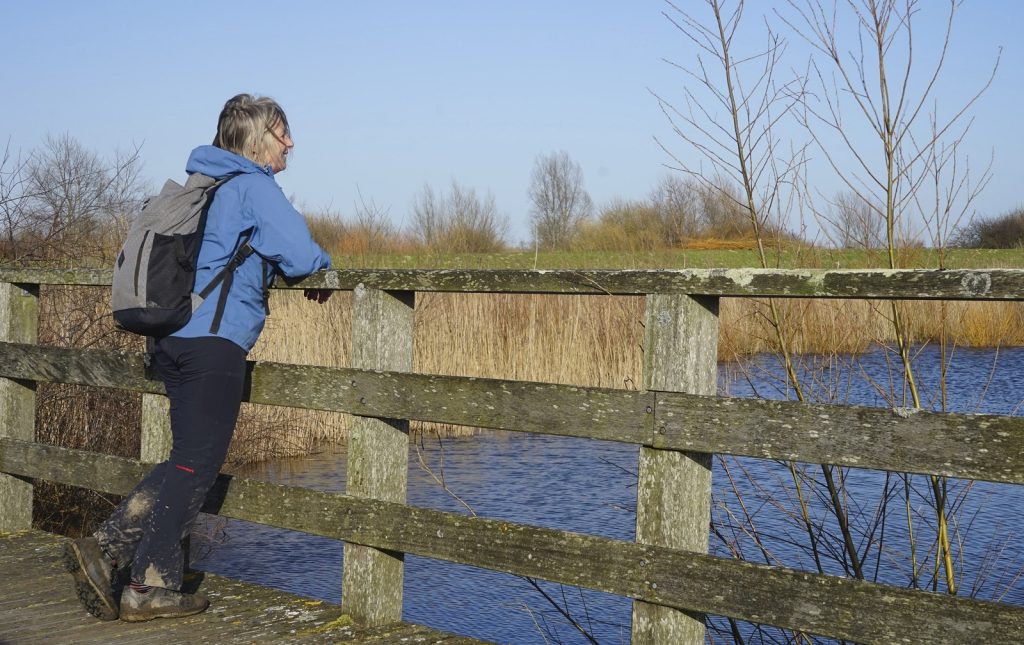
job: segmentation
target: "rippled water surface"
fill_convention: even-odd
[[[634,539],[637,446],[515,433],[486,431],[475,437],[425,440],[410,451],[409,504],[465,514],[467,506],[483,516],[628,540]],[[528,581],[512,576],[413,556],[406,557],[404,619],[461,634],[504,643],[587,642]],[[721,535],[712,537],[712,551],[724,555],[729,544],[751,560],[815,570],[804,531],[787,517],[786,499],[792,497],[792,477],[786,465],[747,459],[716,460],[713,473],[716,522]],[[342,545],[336,541],[239,521],[207,518],[201,527],[206,531],[223,530],[222,541],[197,567],[332,602],[340,602]],[[956,506],[963,541],[962,589],[981,588],[981,595],[1024,605],[1024,582],[1019,574],[1024,563],[1024,487],[951,481],[948,494]],[[928,518],[927,478],[915,478],[907,488],[900,479],[876,471],[848,470],[844,476],[864,533],[883,495],[894,500],[882,549],[869,549],[865,569],[888,583],[906,585],[915,571],[907,554],[906,503],[920,519],[914,529],[925,534]],[[957,350],[947,376],[947,409],[1017,415],[1024,392],[1024,348],[998,352]],[[840,402],[886,407],[908,404],[881,396],[900,380],[890,352],[879,349],[856,359],[831,359],[831,376],[817,379],[813,394]],[[603,644],[629,642],[630,603],[616,596],[541,583],[543,591]],[[306,458],[266,465],[248,475],[279,483],[344,492],[345,452],[339,449]],[[723,365],[720,391],[735,396],[785,397],[784,389],[777,386],[780,371],[773,358],[762,358],[741,370]],[[938,406],[938,351],[926,347],[917,353],[921,386],[929,406]],[[760,535],[762,550],[743,534],[738,502],[739,496]],[[824,506],[812,504],[811,513],[827,531],[832,527]],[[842,567],[825,559],[824,571],[842,575]],[[806,478],[821,477],[818,466],[805,466]],[[448,492],[434,479],[442,475]],[[805,376],[822,373],[809,368]]]

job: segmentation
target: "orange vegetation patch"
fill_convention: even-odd
[[[701,238],[687,240],[682,246],[683,249],[692,250],[750,250],[758,248],[755,238],[741,239]]]

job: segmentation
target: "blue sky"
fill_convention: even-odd
[[[613,198],[645,198],[672,160],[653,139],[660,138],[682,159],[695,167],[699,159],[672,133],[650,90],[670,100],[681,98],[686,77],[662,60],[692,62],[696,51],[661,14],[668,6],[659,0],[536,1],[497,2],[478,0],[208,3],[204,2],[70,1],[1,2],[7,61],[1,68],[0,135],[23,153],[39,145],[47,134],[68,133],[101,155],[140,144],[145,176],[156,186],[168,177],[181,178],[190,148],[212,140],[218,111],[226,99],[241,90],[274,96],[288,112],[297,146],[278,183],[305,208],[350,214],[359,195],[387,208],[398,224],[405,222],[413,200],[425,184],[444,190],[453,179],[466,187],[493,194],[500,211],[510,216],[513,242],[527,237],[529,175],[537,155],[563,149],[582,166],[587,188],[598,207]],[[982,213],[1000,213],[1024,203],[1018,188],[1024,137],[1018,115],[1024,105],[1020,28],[1024,23],[1024,3],[1013,0],[969,0],[961,10],[941,101],[953,103],[986,76],[1000,45],[1004,47],[1002,66],[992,87],[976,107],[968,151],[979,168],[994,153],[993,179],[977,206]],[[760,25],[759,14],[784,2],[748,2],[751,42]],[[939,28],[927,21],[918,38],[924,41]],[[702,3],[681,0],[677,3],[698,13]],[[800,43],[791,46],[799,65]]]

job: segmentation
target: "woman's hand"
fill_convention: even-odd
[[[306,299],[315,301],[319,304],[323,304],[329,299],[333,292],[333,290],[325,289],[304,289],[304,295]]]

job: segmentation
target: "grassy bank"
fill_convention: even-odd
[[[538,269],[576,268],[611,269],[670,269],[747,268],[761,266],[753,243],[710,244],[711,248],[634,252],[569,251],[536,253],[528,250],[497,253],[470,254],[432,253],[377,255],[356,255],[332,254],[336,268],[397,268]],[[859,269],[885,267],[886,257],[884,250],[842,249],[820,249],[791,244],[784,247],[767,250],[770,264],[777,268]],[[1024,268],[1024,256],[1019,249],[946,249],[941,254],[933,249],[912,248],[899,250],[902,268]]]

